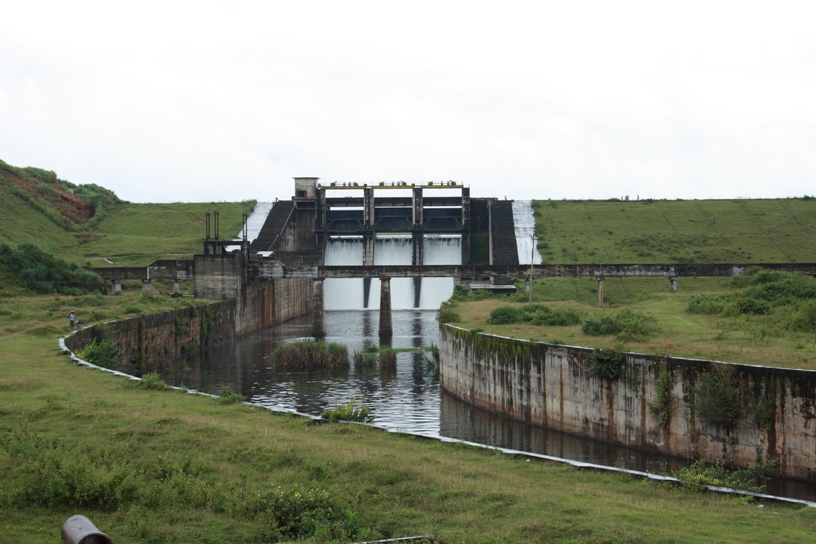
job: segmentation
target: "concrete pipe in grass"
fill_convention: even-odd
[[[95,525],[87,518],[81,515],[74,515],[67,520],[63,525],[61,529],[61,534],[62,538],[66,544],[113,544],[112,540],[105,534],[99,531]]]

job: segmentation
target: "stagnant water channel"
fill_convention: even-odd
[[[201,356],[181,361],[165,369],[163,377],[168,383],[217,394],[223,385],[228,385],[255,403],[269,408],[318,415],[325,409],[355,398],[362,400],[371,409],[375,424],[388,429],[445,437],[599,464],[659,473],[671,472],[685,465],[686,461],[595,441],[547,430],[490,414],[459,401],[441,391],[437,374],[427,366],[424,352],[399,352],[396,371],[381,371],[376,368],[356,369],[353,364],[345,371],[290,372],[276,368],[272,354],[274,347],[280,343],[309,336],[311,324],[309,315],[244,337],[232,343],[211,348]],[[348,346],[350,353],[378,343],[378,311],[349,310],[326,312],[328,341],[340,342]],[[394,336],[391,345],[396,348],[426,347],[438,341],[438,329],[434,311],[422,310],[393,311]],[[787,480],[772,480],[767,483],[766,493],[816,501],[816,485]]]

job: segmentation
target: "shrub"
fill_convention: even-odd
[[[280,486],[263,494],[252,502],[254,507],[260,514],[260,518],[266,526],[265,538],[270,541],[297,540],[313,538],[319,541],[348,541],[359,529],[359,523],[352,511],[344,510],[334,503],[327,491],[319,489],[304,489],[296,485],[288,491]]]
[[[522,313],[519,308],[504,306],[493,310],[487,320],[487,323],[500,325],[517,323],[522,320]]]
[[[743,391],[738,379],[736,371],[732,365],[714,365],[712,370],[701,373],[692,389],[691,407],[696,417],[708,425],[720,426],[727,429],[732,428],[743,414]]]
[[[598,349],[592,351],[588,358],[589,360],[589,370],[593,375],[610,380],[615,380],[620,376],[625,356],[623,353],[611,350],[606,350]]]
[[[767,396],[762,396],[758,398],[755,410],[755,420],[758,426],[766,431],[771,429],[774,424],[776,415],[776,403],[774,399]]]
[[[803,305],[794,315],[791,322],[791,328],[807,332],[816,332],[816,301],[812,301]]]
[[[739,313],[744,314],[765,315],[770,313],[771,308],[769,304],[764,301],[746,297],[742,297],[736,301],[736,308]]]
[[[272,355],[278,364],[286,368],[295,368],[309,370],[331,368],[348,368],[349,364],[348,348],[344,345],[334,342],[327,344],[321,341],[306,339],[287,343],[277,346]]]
[[[587,335],[591,336],[608,335],[617,335],[621,338],[636,339],[643,339],[659,331],[656,320],[652,317],[642,313],[628,309],[624,309],[615,314],[602,316],[598,319],[588,320],[582,325],[582,332]]]
[[[328,419],[331,421],[337,421],[341,420],[348,421],[367,422],[372,420],[369,408],[362,402],[358,402],[356,398],[352,398],[346,405],[337,405],[332,409],[325,410],[321,413],[321,417]]]
[[[456,322],[461,321],[461,317],[459,313],[454,310],[452,306],[448,303],[443,303],[440,308],[437,314],[437,321],[440,323],[452,323]]]
[[[169,390],[171,389],[160,377],[157,373],[148,373],[143,375],[139,381],[132,382],[134,387],[141,388],[141,389],[158,391]]]
[[[106,290],[104,282],[97,274],[81,268],[74,263],[70,263],[30,244],[20,244],[17,249],[12,249],[3,243],[0,247],[0,262],[5,262],[15,276],[25,284],[27,288],[41,294],[60,293],[69,295]]]
[[[143,464],[135,462],[124,444],[120,447],[101,447],[95,443],[73,444],[63,440],[9,426],[0,436],[0,454],[4,462],[4,486],[0,495],[0,505],[24,508],[34,506],[63,510],[67,508],[99,509],[111,512],[118,510],[127,516],[143,521],[145,512],[168,509],[181,504],[234,519],[259,522],[265,527],[264,541],[311,539],[315,541],[354,541],[363,530],[359,518],[352,510],[343,510],[326,490],[293,486],[288,488],[257,482],[235,482],[225,485],[214,484],[201,477],[209,468],[198,466],[188,458],[176,459],[164,454]]]
[[[560,326],[567,326],[580,324],[583,317],[581,312],[574,308],[562,307],[558,308],[547,309],[548,311],[534,314],[531,320],[532,324],[537,325]]]
[[[744,469],[729,470],[724,467],[722,460],[718,460],[712,465],[708,465],[704,459],[700,459],[689,466],[681,469],[673,474],[686,486],[692,487],[709,486],[707,485],[757,492],[762,491],[762,486],[758,485],[758,481],[774,468],[777,460],[772,460],[765,463],[760,463]]]
[[[229,405],[239,403],[245,401],[246,397],[237,393],[230,387],[230,386],[226,385],[221,388],[217,401],[221,404]]]
[[[114,369],[118,369],[121,363],[121,359],[118,346],[104,339],[94,338],[92,342],[83,349],[77,351],[77,356],[83,360],[98,366]]]
[[[580,311],[574,308],[564,307],[551,308],[541,304],[532,304],[519,307],[505,306],[494,309],[487,320],[488,324],[507,324],[529,322],[538,326],[566,326],[578,324],[582,321],[582,315]]]
[[[655,401],[649,404],[650,411],[654,416],[657,422],[661,427],[668,428],[671,420],[672,409],[671,382],[671,377],[668,371],[661,369],[656,381],[656,390]]]
[[[781,306],[796,303],[802,300],[811,300],[816,299],[816,279],[805,275],[793,274],[777,271],[760,270],[756,272],[732,279],[732,285],[745,287],[743,295],[748,298],[762,300],[773,306]]]
[[[66,444],[60,440],[39,434],[10,430],[0,441],[0,450],[4,450],[12,462],[6,467],[9,471],[7,483],[11,482],[4,494],[6,499],[21,506],[30,504],[47,507],[63,506],[108,509],[113,509],[122,501],[132,497],[136,491],[135,473],[123,461],[126,457],[124,453],[111,450],[90,448]]]
[[[691,300],[688,305],[687,310],[689,313],[707,315],[717,315],[722,313],[725,309],[726,304],[722,297],[710,296],[700,296]]]

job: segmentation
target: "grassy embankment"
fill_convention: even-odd
[[[704,262],[717,263],[816,262],[816,197],[788,199],[658,201],[533,201],[540,248],[545,263],[653,263]]]
[[[541,201],[534,202],[541,252],[545,263],[788,262],[816,262],[816,198],[771,200],[615,202]],[[507,302],[497,299],[464,302],[456,309],[462,326],[508,336],[577,345],[789,367],[816,368],[816,335],[812,330],[790,327],[789,318],[800,309],[794,304],[770,309],[766,315],[721,312],[715,315],[693,314],[688,311],[689,303],[703,297],[735,298],[739,291],[728,278],[679,278],[677,292],[671,292],[666,278],[606,278],[604,285],[605,308],[597,309],[597,281],[593,278],[551,278],[535,280],[534,300],[578,309],[587,320],[614,315],[623,308],[653,316],[660,331],[640,338],[614,336],[590,336],[583,333],[581,325],[561,326],[538,326],[527,323],[497,325],[486,323],[491,311]]]
[[[278,537],[275,526],[326,539],[330,532],[341,540],[429,534],[448,542],[712,542],[804,542],[816,531],[816,510],[773,505],[761,509],[730,497],[709,495],[642,482],[623,476],[581,471],[551,463],[527,462],[467,447],[406,438],[365,428],[342,425],[318,425],[242,405],[223,405],[209,398],[131,387],[125,380],[72,365],[56,346],[56,331],[66,327],[63,310],[69,305],[104,316],[121,315],[127,306],[148,305],[157,298],[130,293],[121,298],[30,296],[0,299],[0,324],[5,344],[0,356],[0,524],[4,542],[56,542],[60,525],[72,514],[84,513],[118,542],[261,542]]]
[[[15,247],[19,244],[29,243],[79,264],[97,267],[112,266],[103,259],[110,259],[118,266],[144,266],[157,259],[183,259],[201,251],[205,232],[205,212],[220,211],[221,239],[231,239],[241,228],[242,213],[251,213],[256,202],[210,203],[135,204],[122,201],[106,189],[92,185],[76,185],[58,178],[53,172],[32,168],[16,168],[0,162],[0,206],[11,213],[0,214],[0,241]],[[91,207],[98,213],[90,217]]]

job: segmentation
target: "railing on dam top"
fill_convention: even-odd
[[[481,265],[393,265],[353,266],[275,267],[268,277],[352,278],[385,276],[394,277],[453,277],[461,280],[480,279],[499,276],[520,277],[529,277],[531,272],[534,278],[551,277],[693,277],[701,276],[726,277],[742,274],[752,267],[816,276],[816,263],[774,264],[763,263],[755,264],[657,264],[653,265],[637,264],[587,265]]]

